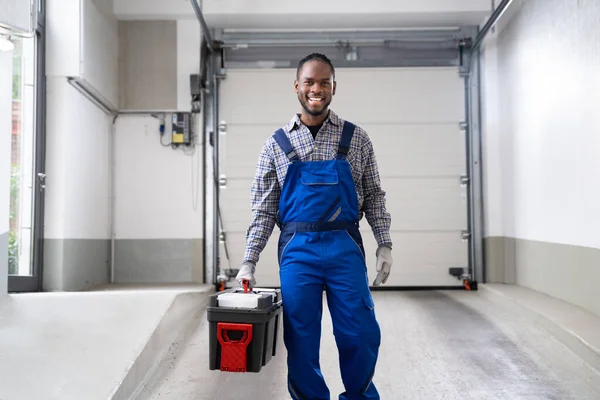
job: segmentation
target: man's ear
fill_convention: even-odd
[[[333,83],[332,95],[335,95],[336,93],[337,84],[335,80]]]
[[[299,82],[296,80],[294,80],[294,85],[293,83],[295,93],[298,93],[299,91]]]

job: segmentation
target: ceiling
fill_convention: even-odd
[[[198,0],[207,24],[212,28],[263,29],[374,29],[397,28],[431,28],[481,25],[491,12],[491,0],[345,0],[333,1],[305,0],[301,3],[288,0]],[[122,20],[159,19],[196,19],[190,0],[111,0],[117,18]]]

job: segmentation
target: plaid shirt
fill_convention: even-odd
[[[260,153],[255,176],[251,189],[252,221],[246,233],[246,249],[244,261],[256,264],[277,222],[280,194],[290,160],[271,136],[265,143]],[[392,242],[390,233],[391,215],[386,209],[385,192],[381,187],[379,173],[371,140],[362,128],[356,126],[347,157],[352,173],[358,197],[359,220],[365,216],[373,232],[378,245],[387,244],[391,246]],[[315,139],[297,115],[283,128],[301,161],[319,161],[330,160],[336,157],[343,127],[343,121],[330,109],[328,118],[324,122]]]

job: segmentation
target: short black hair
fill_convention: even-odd
[[[309,61],[315,60],[320,61],[329,65],[330,69],[331,68],[334,79],[335,79],[335,69],[331,61],[326,55],[319,53],[312,53],[300,60],[300,61],[297,68],[297,78],[299,78],[299,75],[302,68],[305,63]]]

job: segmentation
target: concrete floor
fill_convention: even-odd
[[[374,292],[376,308],[383,334],[380,359],[374,380],[384,400],[436,400],[498,399],[507,400],[588,400],[600,399],[600,374],[577,356],[539,324],[517,309],[509,300],[490,300],[484,292]],[[208,325],[205,314],[194,323],[195,327],[174,343],[169,352],[139,396],[138,400],[185,400],[290,399],[286,387],[285,348],[281,345],[277,356],[258,374],[225,373],[208,370]],[[337,355],[329,314],[325,311],[323,322],[322,355],[322,369],[331,391],[331,398],[335,399],[343,390],[338,368]]]
[[[161,360],[170,343],[177,337],[177,329],[189,320],[191,313],[201,314],[211,287],[200,285],[158,285],[154,287],[126,285],[99,287],[95,292],[70,292],[17,294],[0,298],[0,400],[121,400],[128,399],[148,371]]]

